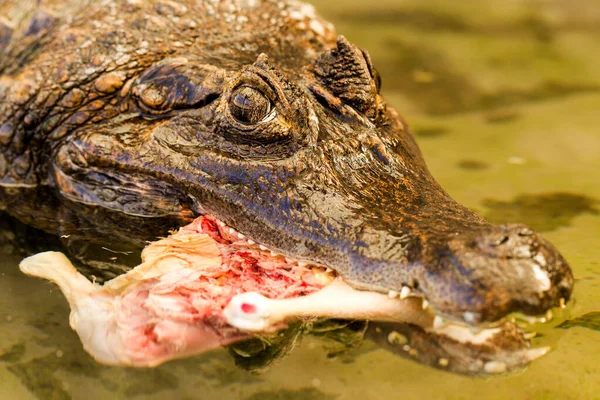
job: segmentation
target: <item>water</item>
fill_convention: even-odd
[[[495,222],[521,221],[527,223],[550,239],[570,262],[577,279],[573,302],[550,323],[543,326],[533,344],[552,346],[553,351],[521,372],[495,378],[470,378],[437,371],[392,355],[369,343],[343,357],[328,359],[323,341],[307,337],[295,351],[262,374],[252,374],[236,367],[225,349],[149,370],[102,367],[85,355],[77,337],[68,326],[68,307],[61,293],[51,284],[23,276],[15,269],[19,259],[4,257],[0,271],[0,399],[190,399],[194,398],[245,399],[478,399],[600,399],[600,158],[600,51],[600,10],[594,0],[517,1],[489,0],[484,1],[418,0],[366,2],[355,0],[316,1],[319,12],[335,23],[339,32],[369,50],[382,75],[386,98],[408,118],[433,174],[453,197]]]

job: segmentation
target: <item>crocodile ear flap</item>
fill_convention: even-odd
[[[322,54],[314,64],[314,73],[320,83],[331,91],[337,97],[347,104],[369,117],[373,117],[377,110],[377,97],[380,87],[380,77],[373,67],[368,53],[351,44],[344,36],[337,36],[337,47]]]

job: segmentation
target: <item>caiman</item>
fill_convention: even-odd
[[[137,218],[171,217],[188,222],[200,215],[215,223],[220,235],[229,235],[296,264],[327,268],[353,290],[401,298],[420,297],[435,316],[476,328],[502,323],[511,312],[538,316],[569,300],[573,283],[572,271],[557,250],[536,232],[521,224],[495,226],[451,198],[432,177],[405,121],[380,93],[381,80],[367,52],[340,36],[305,3],[261,0],[149,1],[138,0],[9,2],[0,1],[0,184],[4,189],[4,209],[32,224],[52,225],[52,209],[43,197],[18,193],[52,193],[62,200]],[[115,220],[114,229],[126,223]]]

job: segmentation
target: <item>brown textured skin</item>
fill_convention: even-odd
[[[212,214],[252,239],[289,256],[323,263],[337,270],[354,287],[385,292],[409,286],[414,293],[424,295],[438,314],[472,323],[497,320],[512,311],[540,314],[570,296],[573,278],[569,266],[552,245],[523,225],[493,226],[451,199],[430,175],[419,150],[401,117],[379,96],[379,79],[366,52],[335,36],[331,26],[312,14],[312,9],[304,4],[251,0],[227,2],[113,0],[104,2],[42,1],[40,6],[12,1],[0,2],[0,143],[0,183],[6,187],[48,186],[67,199],[139,216],[150,216]],[[231,104],[241,86],[253,86],[269,100],[272,112],[255,123],[241,123]],[[549,279],[541,282],[534,267]]]

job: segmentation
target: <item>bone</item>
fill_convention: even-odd
[[[99,290],[99,286],[95,285],[78,272],[64,254],[57,252],[43,252],[27,258],[20,263],[20,269],[23,273],[49,280],[57,284],[67,299],[71,307],[77,306],[77,300]]]
[[[277,330],[281,325],[287,321],[298,318],[308,319],[313,318],[332,318],[406,322],[425,327],[431,327],[433,323],[433,315],[423,310],[421,299],[414,297],[403,299],[394,298],[390,299],[388,295],[374,292],[361,291],[351,288],[339,278],[320,291],[306,296],[287,299],[270,299],[255,292],[247,292],[234,296],[224,310],[224,315],[230,325],[242,330],[252,332],[269,332]]]
[[[134,270],[101,286],[91,282],[78,272],[63,253],[53,252],[45,252],[30,257],[22,261],[20,265],[21,271],[29,275],[47,279],[57,284],[71,306],[70,325],[78,334],[85,349],[96,361],[108,365],[147,367],[155,366],[171,359],[200,353],[246,338],[247,334],[232,334],[226,337],[221,337],[212,329],[202,324],[196,324],[167,317],[160,318],[142,307],[127,307],[124,303],[131,303],[131,299],[127,300],[122,297],[125,289],[132,290],[135,296],[138,281],[150,277],[160,282],[161,276],[180,277],[184,280],[193,272],[194,268],[183,268],[179,258],[160,255],[154,260],[139,266],[140,270]],[[156,301],[161,305],[173,308],[173,313],[178,314],[174,304],[169,304],[169,292],[162,297],[158,293]],[[155,324],[155,338],[148,338],[144,333],[144,327],[148,324]],[[181,246],[178,255],[184,255]],[[213,258],[207,257],[205,261],[210,262]]]
[[[130,360],[125,355],[123,344],[117,333],[111,329],[113,325],[114,306],[111,297],[101,293],[101,287],[91,282],[78,272],[64,254],[57,252],[43,252],[27,258],[20,263],[20,270],[26,274],[47,279],[57,284],[65,296],[71,308],[70,325],[78,334],[87,352],[91,354],[99,362],[110,365],[130,364]]]

